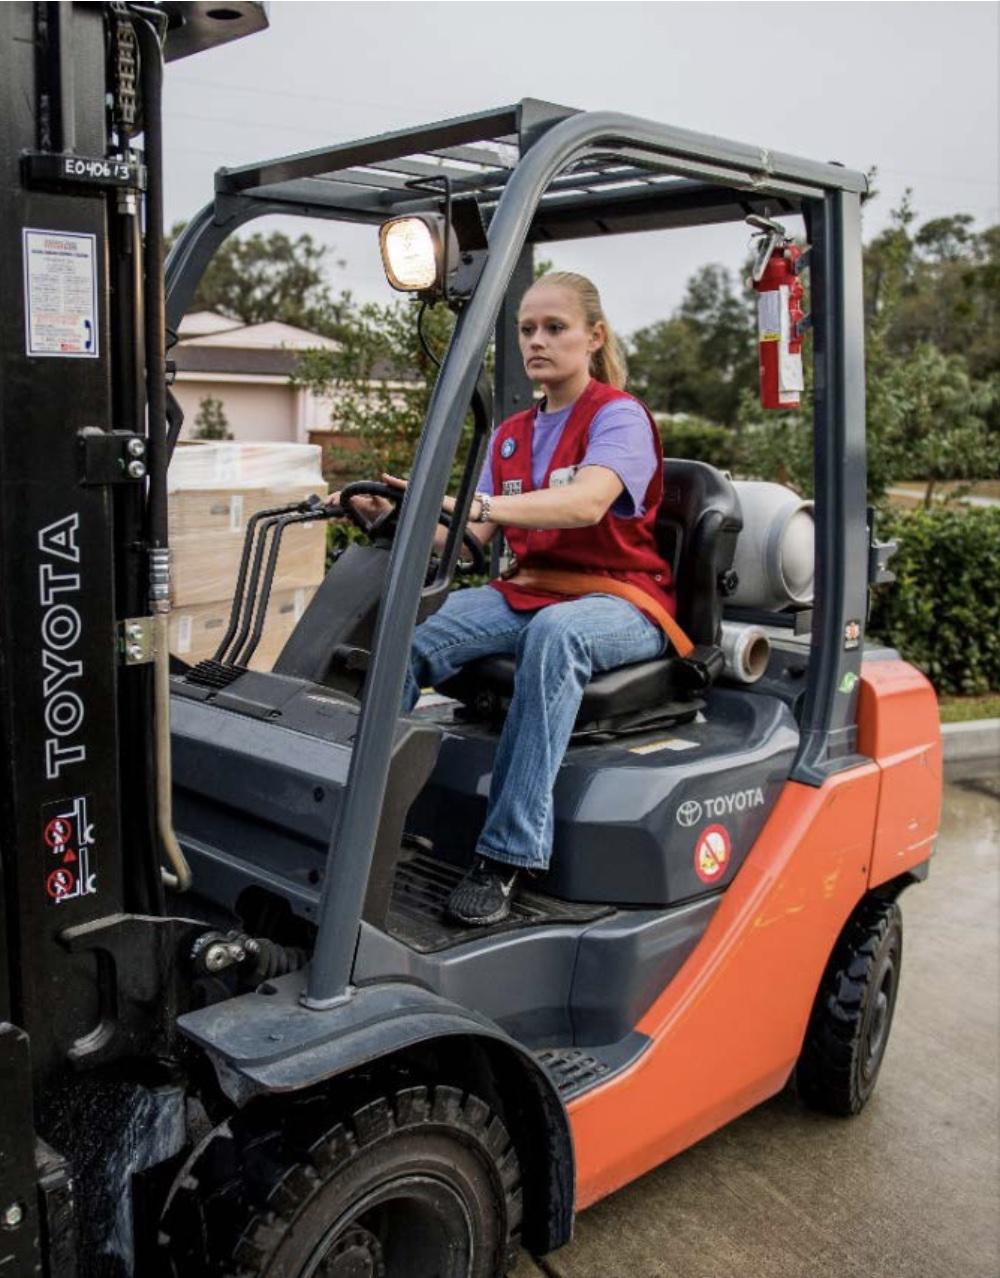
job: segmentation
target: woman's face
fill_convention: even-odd
[[[592,327],[587,324],[582,305],[575,293],[565,286],[540,282],[530,288],[523,298],[519,313],[519,342],[526,373],[533,381],[546,385],[557,385],[571,379],[589,375],[590,357],[604,342],[603,325],[599,323]]]

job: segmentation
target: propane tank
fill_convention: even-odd
[[[807,606],[812,603],[815,562],[815,533],[813,503],[802,499],[791,489],[775,483],[736,480],[735,485],[743,516],[743,527],[737,542],[733,566],[738,578],[737,588],[726,602],[736,605],[770,611]]]
[[[791,409],[800,407],[803,378],[801,324],[805,317],[802,308],[803,289],[797,265],[803,251],[790,240],[772,236],[766,262],[755,268],[752,285],[758,296],[758,333],[760,402],[765,409]]]
[[[756,683],[765,673],[769,663],[771,644],[766,632],[760,626],[723,621],[721,628],[721,638],[720,643],[725,661],[724,672],[727,677],[746,684]]]

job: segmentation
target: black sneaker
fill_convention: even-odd
[[[518,873],[517,868],[478,857],[452,892],[447,903],[447,913],[453,920],[467,925],[480,926],[498,923],[509,915]]]

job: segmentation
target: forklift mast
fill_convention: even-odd
[[[174,27],[174,57],[244,33],[267,22],[260,5],[229,6],[245,14],[215,35],[205,5],[153,6],[12,3],[0,7],[0,288],[6,301],[0,321],[0,1064],[0,1124],[7,1146],[0,1160],[0,1269],[21,1274],[40,1272],[31,1097],[39,1132],[80,1071],[136,1050],[139,1040],[118,1017],[123,970],[151,971],[155,930],[122,927],[123,916],[162,916],[161,847],[156,824],[153,613],[167,604],[163,392],[162,253],[158,120],[163,38]],[[152,1042],[165,1016],[148,1012]]]
[[[6,100],[2,116],[0,219],[2,225],[3,373],[0,383],[0,705],[3,739],[1,790],[8,1012],[29,1035],[38,1078],[58,1069],[96,1027],[99,1010],[92,954],[69,955],[57,938],[65,929],[134,907],[152,910],[149,831],[143,815],[150,781],[148,751],[149,683],[146,662],[126,666],[119,654],[120,622],[146,613],[146,560],[141,551],[146,462],[140,298],[139,166],[131,160],[109,162],[105,7],[14,4],[0,12],[0,44]],[[121,51],[113,63],[118,112],[125,110],[126,71]],[[136,110],[133,61],[130,106]],[[137,792],[142,803],[121,802]]]

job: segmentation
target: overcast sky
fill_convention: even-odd
[[[268,31],[168,66],[165,82],[167,223],[190,215],[210,197],[216,167],[263,159],[535,97],[586,109],[611,109],[861,170],[878,165],[880,198],[865,209],[866,237],[878,230],[908,185],[921,219],[967,211],[983,226],[998,221],[1000,6],[993,3],[717,3],[617,2],[395,3],[276,0]],[[613,324],[625,332],[668,315],[680,299],[687,275],[708,260],[738,268],[746,253],[747,229],[731,226],[558,244],[545,252],[560,267],[583,270],[596,278]],[[331,280],[365,298],[387,298],[374,230],[341,224],[261,221],[253,226],[311,229],[348,262]]]

